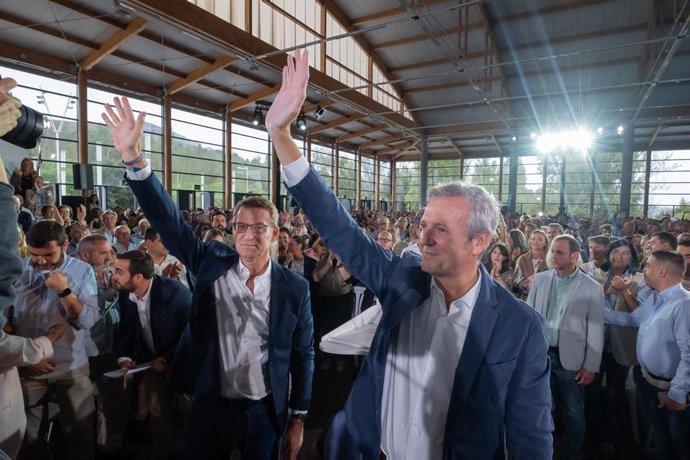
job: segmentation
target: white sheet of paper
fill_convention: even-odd
[[[381,305],[377,302],[376,304],[324,336],[322,338],[320,345],[320,349],[325,352],[333,354],[346,355],[367,355],[375,332],[382,315]]]
[[[152,366],[152,362],[145,362],[134,367],[130,369],[119,369],[102,374],[108,378],[113,378],[113,379],[125,377],[125,376],[135,374],[146,370]]]

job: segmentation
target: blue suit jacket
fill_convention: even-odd
[[[152,227],[158,231],[166,248],[186,266],[196,277],[196,285],[193,295],[190,323],[181,340],[171,372],[171,384],[179,390],[193,394],[195,398],[212,404],[220,395],[220,358],[215,300],[213,289],[213,283],[239,262],[239,255],[235,250],[224,244],[216,241],[207,246],[198,239],[185,223],[179,210],[153,173],[148,179],[141,181],[128,181]],[[288,407],[288,388],[291,381],[289,408],[307,411],[310,407],[312,378],[314,369],[313,324],[307,280],[275,263],[271,263],[271,302],[269,315],[268,372],[276,415],[282,431],[286,426]]]
[[[166,360],[167,366],[171,365],[178,343],[189,320],[192,296],[191,292],[179,281],[165,278],[155,275],[152,279],[152,284],[150,292],[150,321],[154,348],[151,352],[145,342],[136,303],[130,300],[128,292],[120,292],[119,301],[121,319],[116,344],[117,356],[128,356],[140,363],[148,361],[156,357],[162,357]]]
[[[501,444],[517,458],[552,458],[550,371],[542,317],[495,282],[480,265],[482,273],[479,295],[474,308],[459,363],[449,363],[456,368],[444,437],[444,459],[491,458],[496,454],[503,455],[500,449]],[[431,277],[420,269],[420,258],[411,254],[399,257],[383,249],[361,231],[336,198],[312,169],[300,183],[290,188],[290,192],[309,217],[328,246],[338,254],[351,272],[377,295],[382,304],[383,314],[367,356],[344,408],[334,419],[326,439],[324,456],[333,459],[378,459],[380,454],[381,432],[381,406],[387,349],[402,319],[429,297]]]

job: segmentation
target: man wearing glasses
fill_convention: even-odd
[[[114,98],[115,108],[107,104],[103,116],[113,138],[113,143],[127,169],[128,182],[152,226],[157,229],[165,245],[197,277],[189,328],[183,337],[171,372],[171,381],[193,395],[185,430],[185,458],[227,459],[236,445],[246,459],[278,458],[282,449],[283,458],[295,458],[301,444],[305,417],[310,404],[313,369],[313,326],[308,285],[305,279],[269,259],[269,248],[278,235],[278,214],[274,205],[260,197],[249,197],[238,203],[233,212],[233,226],[236,250],[213,240],[207,247],[196,237],[186,224],[179,210],[153,174],[139,147],[145,114],[141,113],[136,119],[126,98]]]

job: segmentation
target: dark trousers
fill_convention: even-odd
[[[650,407],[655,406],[651,416],[652,430],[655,448],[659,457],[665,460],[681,459],[685,460],[690,459],[690,408],[686,407],[683,411],[675,411],[665,408],[658,408],[659,398],[659,393],[665,391],[650,384],[643,378],[638,389],[646,400]]]
[[[270,395],[259,401],[238,400],[240,401],[220,399],[212,404],[196,400],[191,403],[185,428],[184,441],[185,458],[190,460],[203,459],[227,460],[235,447],[239,448],[243,459],[253,460],[278,459],[281,448],[282,437],[273,406],[273,401]]]

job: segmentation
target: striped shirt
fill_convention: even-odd
[[[680,283],[661,291],[656,296],[652,295],[632,313],[613,311],[607,308],[605,316],[607,322],[621,326],[640,326],[637,341],[637,357],[642,367],[650,373],[671,381],[671,387],[668,393],[669,398],[685,405],[687,395],[690,391],[690,292],[684,290]]]

